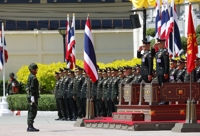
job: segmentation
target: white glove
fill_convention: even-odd
[[[13,88],[15,85],[13,82],[12,84]]]
[[[35,101],[34,96],[31,96],[31,102],[34,103]]]

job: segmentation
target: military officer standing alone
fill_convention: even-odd
[[[157,41],[159,42],[157,42],[159,50],[156,54],[156,72],[158,80],[159,86],[163,86],[161,85],[165,82],[168,82],[169,80],[168,81],[169,75],[169,54],[167,50],[166,48],[165,50],[165,39],[161,39],[157,38]]]
[[[27,120],[28,126],[27,131],[30,132],[39,131],[39,129],[34,128],[33,124],[34,122],[34,120],[37,114],[38,101],[39,95],[39,83],[36,76],[38,68],[38,67],[35,63],[31,63],[33,64],[30,64],[28,68],[29,68],[30,74],[28,78],[27,91],[28,89],[28,116]]]
[[[147,83],[149,83],[152,79],[153,62],[153,57],[151,52],[150,51],[150,44],[151,42],[144,40],[142,40],[143,44],[144,45],[140,47],[137,53],[137,57],[140,58],[142,58],[141,68],[140,71],[140,75],[142,76],[142,80],[143,80]],[[142,55],[141,52],[143,49],[144,53]],[[152,51],[153,53],[153,50]]]

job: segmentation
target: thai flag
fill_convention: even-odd
[[[157,0],[156,3],[156,19],[155,23],[156,21],[155,27],[156,25],[155,29],[156,27],[156,36],[154,37],[159,38],[160,38],[161,22],[161,18],[160,9],[160,0]]]
[[[70,28],[69,19],[69,15],[67,15],[66,26],[66,36],[65,40],[66,38],[65,45],[65,55],[64,53],[65,57],[65,62],[66,60],[68,64],[67,55],[68,57],[67,53],[69,40]]]
[[[171,38],[172,44],[170,44],[170,49],[172,52],[173,56],[177,56],[183,51],[181,41],[179,29],[177,23],[178,22],[177,19],[177,14],[175,5],[174,0],[171,1],[170,14],[170,28],[169,28],[173,34]]]
[[[68,41],[67,50],[66,57],[67,55],[66,59],[68,63],[68,67],[71,69],[73,69],[75,66],[76,59],[75,56],[75,42],[76,44],[75,39],[75,17],[73,14],[73,18],[71,28],[70,27],[66,28],[70,31],[68,31],[68,36],[67,43]]]
[[[169,19],[168,7],[167,6],[166,2],[163,1],[162,4],[162,12],[161,25],[160,38],[162,39],[166,39],[166,33],[167,23]]]
[[[93,44],[92,35],[90,21],[89,16],[86,21],[85,27],[84,42],[84,69],[92,81],[92,82],[96,82],[98,79],[97,66],[96,68],[97,64],[96,61],[96,57]]]
[[[3,68],[4,63],[7,62],[8,58],[8,52],[6,47],[6,43],[4,35],[4,27],[2,24],[2,30],[0,34],[0,39],[1,43],[0,48],[0,70],[4,69]]]

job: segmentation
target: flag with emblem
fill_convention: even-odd
[[[195,63],[194,63],[197,57],[198,49],[196,37],[196,33],[194,27],[193,19],[192,14],[192,8],[190,3],[189,5],[188,21],[187,41],[187,69],[188,73],[191,73],[195,68]]]
[[[6,44],[4,33],[4,26],[2,23],[2,30],[0,32],[0,42],[1,40],[0,49],[0,70],[4,69],[3,68],[4,63],[7,62],[8,58],[8,54]]]
[[[90,21],[89,17],[88,16],[86,22],[85,26],[84,43],[84,69],[89,76],[92,81],[92,82],[96,82],[98,79],[97,67],[95,66],[97,66],[96,59],[96,55],[94,49],[92,37],[92,35]]]

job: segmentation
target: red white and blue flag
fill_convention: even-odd
[[[67,33],[66,36],[67,34],[66,40],[67,38],[66,43],[66,58],[67,64],[70,69],[73,69],[74,68],[76,63],[75,50],[75,43],[76,45],[75,36],[75,17],[73,14],[73,19],[71,25],[71,26],[70,28],[69,21],[69,17],[67,18],[66,29]]]
[[[177,56],[183,51],[182,46],[180,35],[179,29],[178,26],[177,14],[175,5],[174,0],[171,1],[170,12],[170,25],[169,30],[171,33],[172,34],[170,38],[170,43],[168,49],[171,50],[172,54],[170,55]]]
[[[96,61],[96,57],[93,44],[92,35],[90,21],[89,16],[86,21],[85,27],[84,42],[84,69],[92,81],[92,82],[96,82],[98,79],[97,66],[96,68],[97,64]]]
[[[2,29],[0,35],[0,39],[1,43],[0,48],[0,70],[4,69],[3,68],[4,63],[7,62],[8,58],[8,54],[6,46],[6,43],[4,33],[4,27],[2,23]]]
[[[156,22],[155,20],[156,24],[155,22],[156,28],[155,26],[156,30],[156,36],[154,37],[159,38],[160,38],[161,24],[161,19],[160,6],[160,0],[157,0],[156,3]]]

